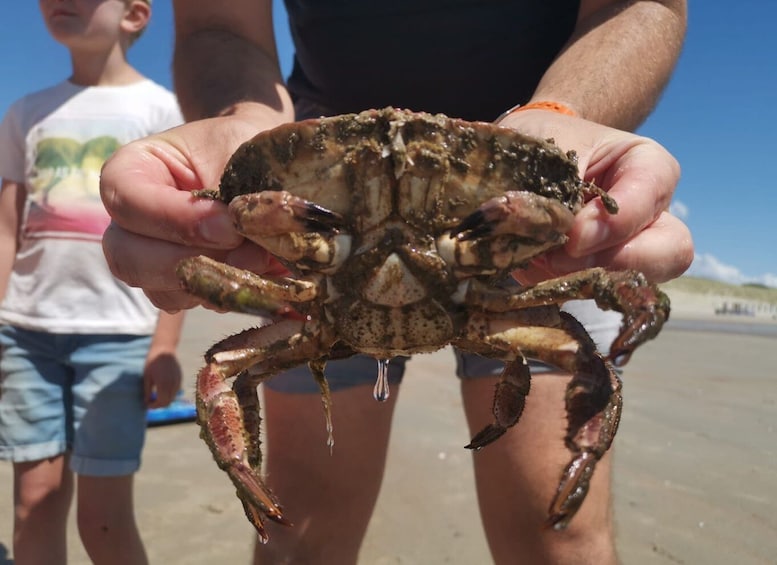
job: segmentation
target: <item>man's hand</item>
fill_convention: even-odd
[[[193,307],[201,303],[182,290],[175,273],[176,264],[183,258],[203,254],[228,263],[262,273],[268,270],[272,260],[264,250],[248,242],[234,229],[224,204],[204,199],[193,199],[189,191],[207,188],[216,188],[226,162],[238,146],[262,129],[256,123],[235,117],[224,117],[193,122],[129,144],[119,149],[104,166],[101,177],[101,195],[113,222],[104,234],[103,248],[113,274],[132,286],[141,287],[155,305],[164,310],[175,311]]]
[[[609,214],[597,199],[592,200],[577,214],[566,245],[537,259],[528,270],[515,273],[518,279],[525,284],[599,265],[613,270],[634,269],[641,271],[653,282],[662,282],[679,276],[689,267],[693,257],[693,244],[689,230],[681,221],[667,212],[680,175],[679,163],[662,146],[650,139],[581,119],[543,110],[527,110],[509,114],[499,124],[541,138],[552,138],[563,150],[576,150],[581,177],[605,189],[619,204],[618,214]]]

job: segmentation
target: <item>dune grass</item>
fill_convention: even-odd
[[[759,285],[737,285],[691,276],[683,276],[679,278],[659,285],[664,291],[670,293],[676,291],[702,294],[726,296],[746,300],[762,302],[777,305],[777,288],[772,288]]]

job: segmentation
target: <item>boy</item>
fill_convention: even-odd
[[[98,182],[102,163],[120,145],[182,122],[174,95],[141,75],[126,60],[126,50],[143,31],[151,15],[150,0],[39,0],[42,16],[51,35],[71,52],[72,74],[69,80],[22,98],[9,109],[0,127],[0,222],[0,349],[0,458],[14,461],[14,557],[17,563],[66,563],[66,521],[74,490],[77,494],[77,524],[82,543],[93,563],[147,563],[147,559],[134,517],[132,489],[144,440],[147,409],[168,405],[179,389],[182,373],[175,354],[183,318],[158,312],[138,289],[131,288],[112,277],[102,252],[101,237],[110,220],[99,198]]]

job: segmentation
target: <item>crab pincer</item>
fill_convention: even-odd
[[[260,193],[245,194],[235,197],[229,205],[237,229],[246,235],[255,234],[263,236],[277,235],[290,232],[303,233],[310,231],[321,232],[338,232],[345,226],[342,216],[322,206],[285,191],[267,191]]]
[[[505,234],[530,238],[538,242],[558,242],[571,227],[575,216],[568,208],[557,200],[529,192],[515,191],[508,191],[483,203],[477,210],[465,218],[451,230],[450,236],[465,241]]]

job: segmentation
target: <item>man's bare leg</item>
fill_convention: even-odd
[[[269,544],[256,544],[254,564],[355,564],[382,483],[392,417],[399,386],[392,386],[390,399],[380,404],[373,398],[372,386],[361,385],[332,394],[332,407],[335,445],[330,456],[320,396],[316,394],[286,394],[265,388],[262,409],[267,431],[265,454],[267,482],[283,506],[285,516],[294,524],[291,528],[268,523]]]
[[[614,541],[610,486],[611,463],[609,453],[598,463],[587,498],[567,529],[560,532],[543,527],[561,474],[571,457],[563,442],[566,426],[564,395],[569,376],[561,374],[541,374],[533,377],[531,390],[520,422],[492,444],[473,454],[474,465],[481,516],[494,562],[498,564],[586,564],[607,565],[617,563]],[[469,427],[473,435],[494,419],[491,413],[495,376],[462,380],[462,394]]]

